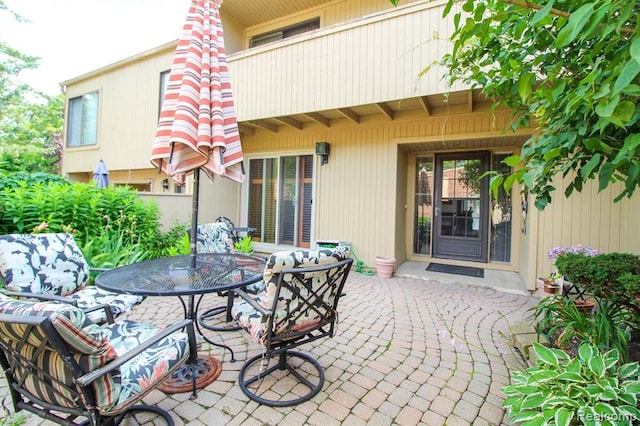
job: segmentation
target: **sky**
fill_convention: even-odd
[[[61,94],[59,83],[177,39],[180,35],[191,0],[4,0],[6,7],[32,21],[19,23],[7,12],[0,10],[0,40],[24,54],[41,58],[38,70],[23,71],[19,77],[21,81],[50,95]]]

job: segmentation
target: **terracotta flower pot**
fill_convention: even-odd
[[[396,260],[395,258],[389,257],[375,256],[375,266],[378,277],[383,278],[390,278],[393,274],[395,266]]]

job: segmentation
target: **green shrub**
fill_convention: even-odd
[[[638,410],[638,395],[640,391],[640,367],[637,362],[621,364],[618,352],[614,349],[604,352],[589,344],[582,344],[575,359],[560,349],[549,348],[534,342],[533,348],[537,358],[536,365],[520,372],[512,372],[512,384],[502,389],[507,397],[502,406],[507,409],[510,419],[523,425],[573,425],[577,424],[594,425],[632,425],[640,421],[640,410]]]
[[[570,253],[558,257],[555,262],[558,271],[579,287],[584,288],[590,294],[598,298],[607,300],[617,306],[632,311],[635,315],[631,326],[640,331],[640,305],[638,301],[640,297],[640,256],[627,253],[606,253],[591,257]]]
[[[536,320],[536,330],[539,335],[545,337],[551,342],[562,348],[566,348],[571,341],[576,339],[580,342],[587,342],[602,350],[616,349],[624,361],[628,359],[628,346],[631,336],[630,324],[632,316],[630,312],[615,305],[604,299],[597,299],[595,308],[592,313],[586,314],[577,308],[575,300],[561,296],[543,298],[534,309],[534,316]]]
[[[245,236],[238,241],[234,243],[234,246],[235,252],[241,253],[252,254],[254,251],[253,246],[253,242],[252,237],[248,236]]]

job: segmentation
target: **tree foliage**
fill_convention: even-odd
[[[0,40],[0,171],[10,172],[21,171],[58,172],[61,152],[64,100],[62,95],[52,97],[38,92],[29,86],[18,81],[19,74],[25,70],[38,68],[38,58],[24,54]],[[17,21],[24,21],[24,19],[7,8],[4,2],[0,0],[0,13],[10,13]]]
[[[554,190],[553,178],[559,174],[570,177],[571,181],[564,192],[567,197],[574,191],[580,191],[588,180],[597,178],[600,191],[617,182],[622,182],[622,189],[615,200],[631,197],[640,183],[640,32],[638,24],[640,9],[640,0],[533,0],[449,0],[444,11],[444,17],[452,15],[455,27],[452,50],[442,61],[449,69],[448,79],[450,83],[460,81],[481,89],[498,106],[508,106],[515,111],[512,124],[513,129],[526,125],[537,125],[538,132],[525,143],[520,155],[505,160],[509,166],[522,166],[510,175],[495,174],[491,179],[494,191],[501,186],[508,190],[516,182],[523,184],[536,198],[536,207],[543,209],[551,200],[551,194]],[[399,0],[389,0],[396,5]]]

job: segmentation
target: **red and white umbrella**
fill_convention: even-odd
[[[229,178],[240,183],[244,182],[243,158],[224,45],[223,31],[219,10],[222,0],[193,0],[175,54],[162,106],[151,158],[152,163],[177,183],[183,185],[187,174],[193,173],[199,169],[203,171],[212,179],[216,175]]]
[[[191,265],[195,266],[199,181],[199,170],[203,171],[212,179],[216,176],[229,178],[241,184],[244,180],[243,157],[225,52],[223,30],[219,12],[223,0],[193,0],[176,50],[162,106],[151,157],[151,163],[180,185],[184,185],[187,175],[193,173],[194,177],[191,240]]]

